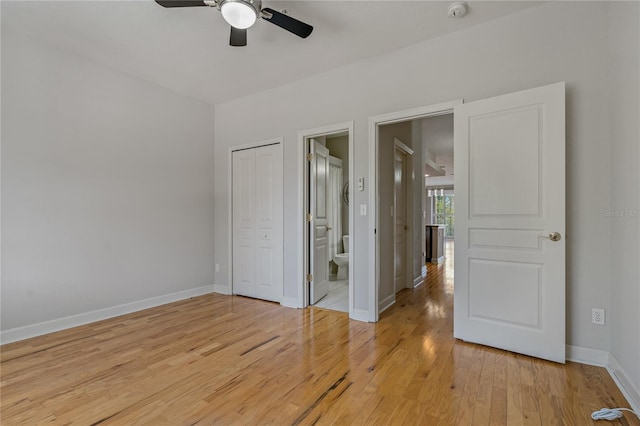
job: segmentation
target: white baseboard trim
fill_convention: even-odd
[[[615,357],[609,353],[608,363],[606,367],[609,373],[616,384],[629,403],[631,409],[639,413],[640,413],[640,391],[633,383],[629,377]]]
[[[566,345],[566,360],[591,365],[604,367],[607,365],[609,358],[609,352],[606,351],[588,348],[570,345]]]
[[[395,295],[392,294],[384,299],[385,300],[380,301],[379,306],[379,313],[383,312],[390,307],[395,303]]]
[[[297,298],[287,297],[283,297],[281,303],[282,306],[290,308],[302,308],[302,305],[301,307]]]
[[[369,322],[369,311],[365,310],[357,309],[353,309],[353,315],[349,317],[351,319],[364,322]]]
[[[210,293],[214,290],[213,285],[208,285],[177,292],[96,310],[52,320],[6,330],[0,333],[0,343],[5,344],[71,328],[114,317],[194,297]]]
[[[567,360],[584,364],[598,366],[606,368],[612,378],[634,411],[640,412],[640,392],[637,387],[633,383],[620,364],[610,352],[576,346],[566,345],[566,356]],[[608,407],[612,409],[617,407]]]
[[[213,292],[226,295],[231,295],[230,287],[226,285],[214,284],[213,287]]]
[[[426,278],[426,274],[425,274],[415,278],[413,282],[413,288],[415,288],[424,283],[424,279]]]

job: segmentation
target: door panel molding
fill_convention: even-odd
[[[552,232],[565,233],[565,86],[563,82],[476,101],[456,107],[454,113],[455,184],[456,196],[455,222],[456,226],[454,308],[454,337],[561,363],[565,363],[565,239],[551,240],[546,237]]]
[[[234,265],[233,246],[234,210],[233,187],[234,183],[233,174],[234,170],[233,165],[233,160],[234,154],[253,149],[273,146],[274,161],[281,166],[273,168],[279,180],[274,184],[274,188],[280,200],[277,205],[271,206],[273,211],[280,211],[276,216],[278,232],[271,230],[263,230],[262,234],[267,233],[267,238],[259,238],[265,241],[272,241],[277,251],[268,253],[273,258],[279,267],[274,276],[268,279],[277,282],[279,289],[278,301],[282,302],[285,299],[283,293],[284,278],[283,273],[283,245],[284,237],[283,232],[284,228],[283,223],[283,178],[282,174],[283,150],[283,138],[277,138],[236,145],[228,149],[228,164],[230,164],[228,171],[228,252],[229,254],[227,264],[227,294],[235,294],[233,286],[234,272],[233,263]],[[262,220],[269,219],[273,218],[262,217]],[[266,249],[263,243],[261,249]],[[266,284],[263,281],[262,288]]]
[[[309,178],[309,210],[312,219],[308,224],[313,256],[309,257],[309,265],[312,276],[310,283],[310,303],[314,304],[327,295],[329,284],[328,233],[328,215],[327,201],[329,186],[329,150],[314,138],[309,140],[311,156]]]

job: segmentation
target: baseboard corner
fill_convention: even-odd
[[[353,309],[353,313],[349,318],[358,321],[365,322],[369,322],[369,311],[365,310],[357,309]]]
[[[566,360],[574,362],[602,367],[606,367],[609,357],[609,353],[606,351],[571,345],[566,345]]]
[[[379,313],[381,313],[392,306],[395,302],[395,295],[393,294],[383,299],[385,300],[380,301],[379,306]]]
[[[297,298],[289,297],[283,297],[281,301],[281,305],[284,307],[293,308],[298,308],[298,309],[302,308]]]
[[[631,408],[640,414],[640,391],[637,386],[633,383],[624,369],[614,356],[609,352],[608,362],[606,368],[614,381],[622,393],[629,403]]]
[[[213,292],[220,294],[227,295],[231,295],[231,292],[229,286],[226,285],[214,284],[213,288]]]

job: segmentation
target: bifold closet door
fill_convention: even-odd
[[[280,302],[283,294],[283,242],[282,149],[280,144],[276,144],[232,152],[232,198],[233,248],[232,277],[233,293],[267,300]]]

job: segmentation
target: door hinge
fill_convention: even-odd
[[[313,154],[311,153],[307,153],[306,157],[307,161],[311,162],[313,159]]]
[[[307,274],[307,282],[312,282],[313,280],[313,275],[311,274]]]
[[[306,218],[307,222],[311,222],[313,219],[313,215],[310,213],[309,212],[306,216]]]

